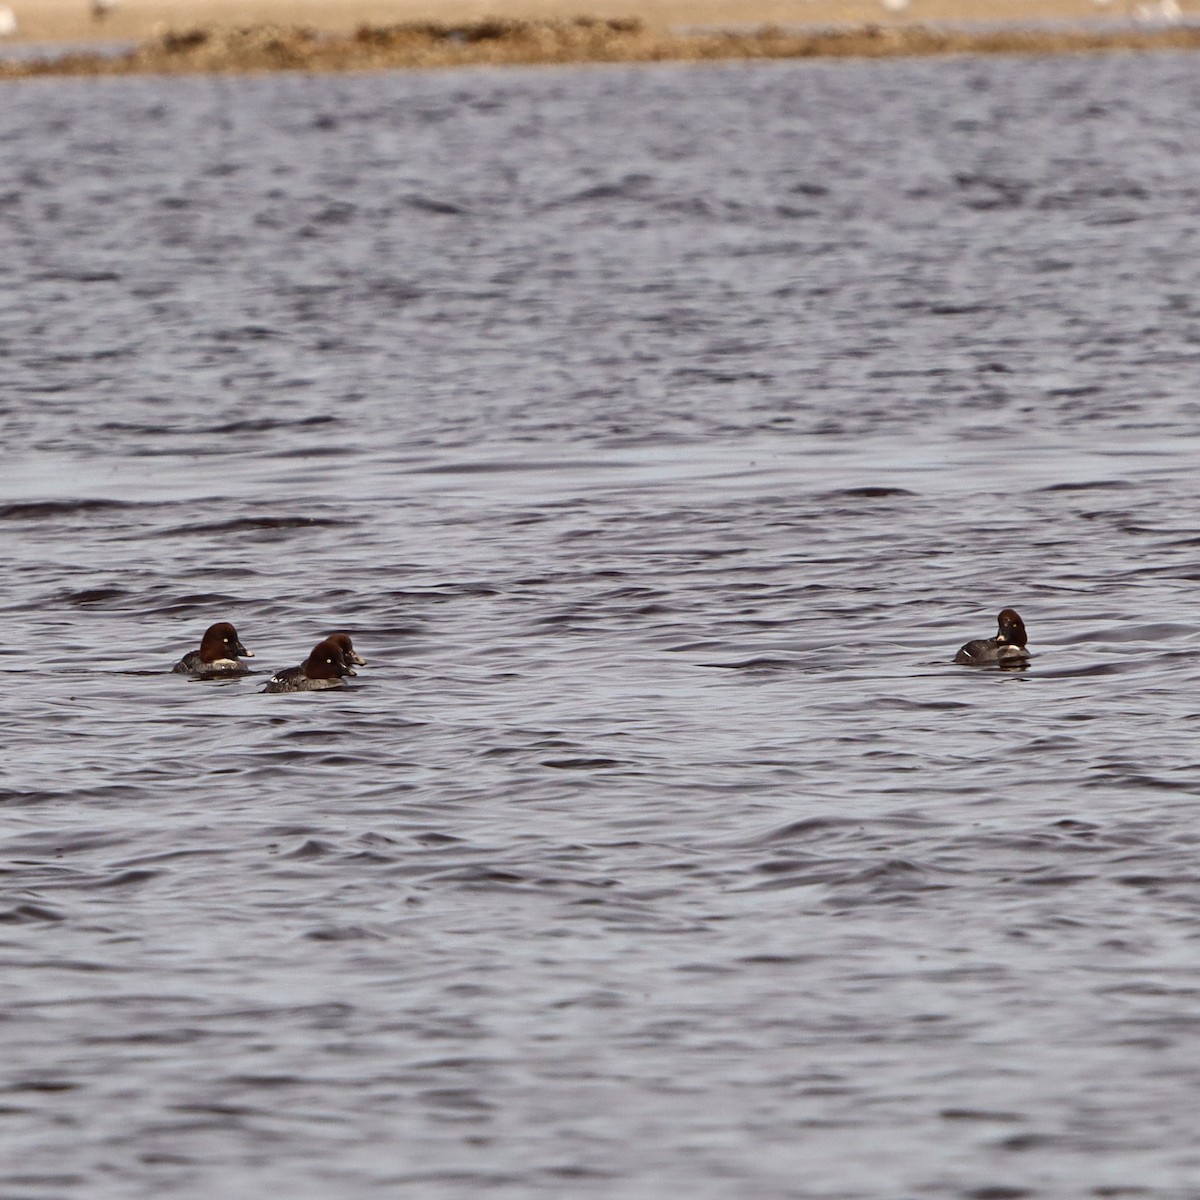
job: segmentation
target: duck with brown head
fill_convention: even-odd
[[[248,669],[238,657],[254,657],[253,653],[242,644],[234,626],[228,622],[219,622],[209,627],[203,635],[199,650],[187,653],[171,670],[175,673],[185,673],[206,676],[221,676],[247,673]]]
[[[340,645],[332,639],[326,639],[315,646],[308,658],[299,666],[283,670],[272,677],[263,690],[267,693],[280,693],[324,690],[341,687],[343,677],[357,674],[347,659]]]
[[[994,638],[972,640],[960,648],[954,659],[955,664],[964,665],[1013,666],[1023,664],[1030,656],[1027,647],[1027,635],[1023,621],[1015,609],[1005,608],[998,615],[998,633]]]
[[[345,632],[339,632],[328,635],[327,640],[339,646],[347,662],[356,666],[364,666],[368,661],[355,651],[350,635]]]

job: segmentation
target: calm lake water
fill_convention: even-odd
[[[0,1195],[5,1200],[287,1197],[987,1200],[1200,1196],[1200,600],[1200,61],[1166,56],[552,70],[318,78],[51,80],[0,89],[0,592],[5,752],[0,766]],[[341,627],[370,662],[341,693],[265,696],[261,684]],[[167,672],[218,619],[232,620],[256,657],[246,680],[200,684]],[[1035,657],[1025,672],[970,671],[950,660],[1009,604],[1024,615]]]

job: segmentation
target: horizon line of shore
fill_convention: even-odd
[[[414,21],[379,25],[363,24],[351,33],[323,32],[311,27],[265,24],[244,26],[198,25],[167,30],[130,48],[70,50],[0,58],[0,79],[58,75],[189,74],[242,73],[278,70],[343,72],[442,67],[790,59],[805,58],[877,58],[978,54],[1062,55],[1130,51],[1200,51],[1200,25],[1179,23],[1160,26],[1124,24],[1066,26],[1014,25],[977,29],[911,24],[877,24],[830,28],[698,29],[673,33],[645,25],[639,18],[578,17],[567,19],[484,18],[465,22]]]

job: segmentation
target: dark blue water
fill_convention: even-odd
[[[0,1196],[7,1200],[254,1196],[842,1198],[1195,1197],[1200,1191],[1195,1100],[1200,1083],[1200,533],[1200,255],[1200,72],[1193,57],[1094,58],[21,83],[0,90],[0,680],[4,688],[0,800]],[[262,682],[340,627],[371,662],[339,693],[262,696]],[[235,622],[259,672],[239,682],[193,683],[168,669],[218,619]],[[950,660],[1008,604],[1023,613],[1035,658],[1025,672],[970,671]]]

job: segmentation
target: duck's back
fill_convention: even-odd
[[[280,671],[269,680],[264,690],[268,693],[276,693],[306,690],[307,681],[302,667],[298,666]]]
[[[343,686],[340,678],[314,678],[307,674],[303,665],[280,671],[269,680],[263,692],[269,693],[302,692],[339,688]]]
[[[997,639],[976,639],[967,643],[959,649],[954,658],[955,664],[968,665],[997,660]]]
[[[1027,649],[999,639],[1000,638],[974,640],[964,645],[955,655],[954,662],[959,665],[972,665],[1020,662],[1030,657]]]

